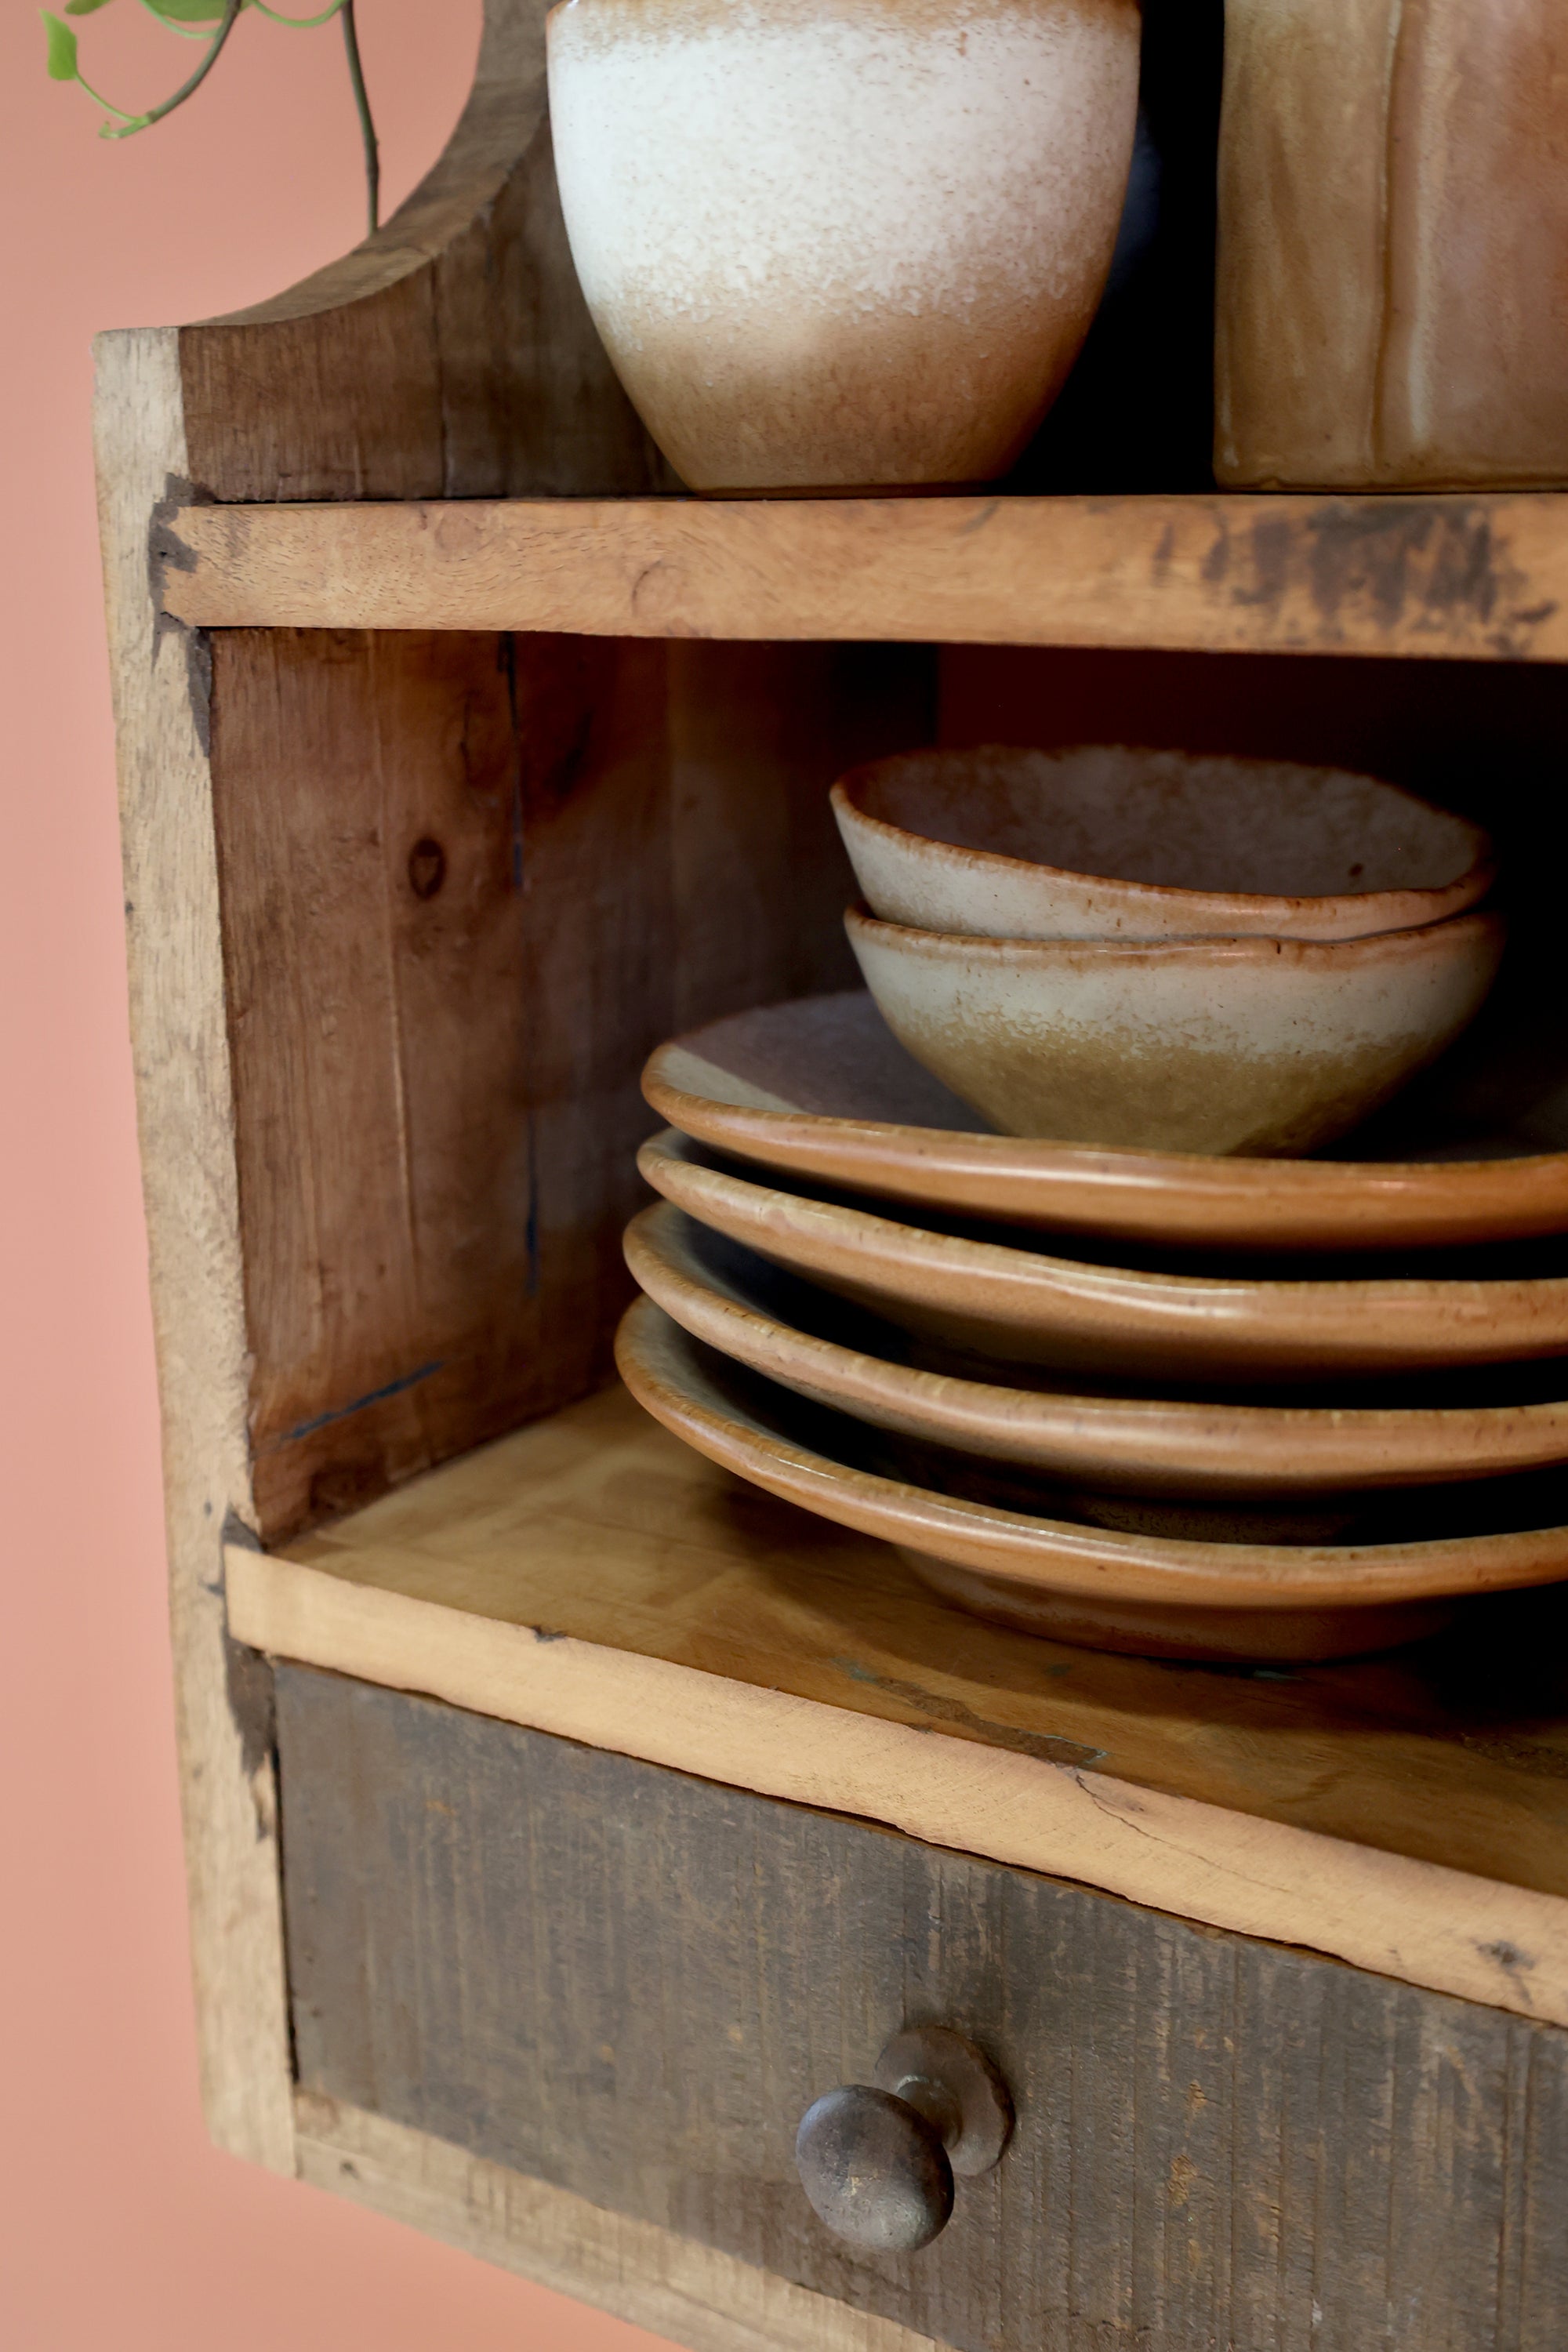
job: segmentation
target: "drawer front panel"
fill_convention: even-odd
[[[1189,1926],[1091,1892],[303,1667],[278,1673],[286,1897],[295,2043],[301,2083],[623,2211],[648,2219],[969,2352],[1559,2352],[1568,2332],[1568,2034],[1294,1952]],[[1015,2141],[994,2174],[962,2183],[949,2229],[919,2254],[868,2257],[830,2238],[807,2208],[792,2165],[795,2126],[813,2096],[866,2078],[889,2032],[921,2021],[955,2024],[985,2044],[1008,2078],[1018,2110]]]

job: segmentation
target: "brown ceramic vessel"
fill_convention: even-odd
[[[1431,1247],[1542,1236],[1568,1227],[1568,1087],[1545,1081],[1519,1090],[1512,1116],[1480,1128],[1445,1093],[1421,1111],[1426,1124],[1397,1132],[1414,1110],[1408,1096],[1384,1116],[1395,1132],[1387,1160],[1230,1160],[1094,1149],[997,1136],[897,1043],[868,993],[858,990],[734,1014],[658,1047],[643,1072],[643,1091],[658,1115],[686,1135],[762,1167],[905,1203],[913,1209],[1166,1246],[1302,1252]]]
[[[637,1165],[653,1188],[702,1223],[924,1339],[999,1360],[1220,1385],[1249,1379],[1307,1380],[1372,1377],[1568,1355],[1568,1276],[1557,1274],[1309,1280],[1152,1272],[1060,1257],[968,1234],[934,1231],[842,1202],[782,1191],[709,1163],[701,1147],[669,1131],[642,1146]]]
[[[864,898],[879,919],[930,931],[1004,940],[1122,940],[1253,936],[1332,940],[1424,927],[1468,908],[1484,894],[1496,872],[1489,842],[1481,829],[1387,782],[1348,772],[1272,761],[1102,745],[1048,751],[993,746],[910,753],[855,769],[832,788],[834,812]]]
[[[1452,1043],[1478,1013],[1496,976],[1505,939],[1500,917],[1477,911],[1420,929],[1332,941],[1266,939],[1038,941],[959,937],[889,924],[851,908],[845,921],[859,967],[889,1026],[910,1053],[999,1129],[1016,1134],[1150,1150],[1261,1155],[1300,1153],[1334,1139],[1362,1121]]]
[[[666,1202],[640,1213],[626,1232],[626,1261],[641,1288],[693,1337],[805,1398],[910,1439],[944,1445],[1111,1493],[1247,1502],[1475,1480],[1568,1463],[1568,1399],[1452,1406],[1277,1405],[1225,1400],[1110,1396],[999,1384],[965,1370],[929,1370],[900,1360],[896,1349],[875,1352],[875,1328],[693,1223]]]
[[[1559,0],[1226,0],[1216,296],[1215,470],[1221,483],[1268,488],[1424,488],[1568,484],[1568,146],[1563,134],[1568,75],[1568,12]],[[1506,636],[1516,593],[1508,542],[1472,509],[1387,516],[1376,544],[1354,512],[1327,517],[1316,578],[1326,611],[1352,580],[1378,579],[1378,602],[1405,595],[1403,554],[1444,534],[1437,593],[1474,596],[1476,611]]]
[[[1221,1543],[1126,1533],[1001,1508],[856,1467],[852,1430],[842,1458],[821,1446],[833,1417],[820,1416],[813,1442],[795,1434],[788,1395],[725,1364],[645,1297],[630,1307],[617,1336],[617,1365],[631,1393],[662,1423],[708,1457],[777,1496],[837,1523],[893,1542],[916,1571],[963,1606],[1030,1630],[1101,1648],[1199,1658],[1321,1659],[1391,1646],[1439,1629],[1458,1596],[1559,1580],[1568,1574],[1568,1527],[1445,1539],[1333,1545]]]

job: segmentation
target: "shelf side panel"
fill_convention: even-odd
[[[850,982],[840,915],[852,887],[826,803],[828,782],[858,755],[932,732],[933,666],[923,653],[858,648],[668,646],[643,639],[260,631],[214,637],[213,738],[258,1526],[274,1541],[576,1397],[607,1374],[612,1328],[630,1293],[619,1236],[642,1196],[635,1148],[658,1123],[637,1087],[642,1063],[663,1036],[741,1006]]]
[[[223,1565],[225,1532],[254,1522],[247,1430],[246,1356],[232,1073],[225,1018],[204,645],[188,631],[160,625],[149,590],[147,516],[185,468],[174,331],[145,331],[100,339],[95,407],[100,520],[117,737],[132,1031],[163,1431],[170,1605],[200,2077],[208,2127],[220,2147],[282,2172],[293,2171],[291,2088],[277,1849],[270,1671],[228,1637]]]

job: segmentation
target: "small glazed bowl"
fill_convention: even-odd
[[[1143,1150],[1212,1154],[1299,1154],[1334,1139],[1370,1114],[1463,1031],[1483,1002],[1500,961],[1505,931],[1496,914],[1471,913],[1424,928],[1340,941],[1253,939],[1031,941],[954,936],[884,923],[854,908],[845,917],[851,947],[888,1025],[910,1053],[1004,1133]]]
[[[1014,463],[1062,384],[1099,304],[1115,244],[1133,144],[1141,40],[1138,0],[566,0],[548,16],[549,99],[557,179],[573,258],[593,318],[624,386],[653,437],[690,488],[717,492],[837,490],[991,479]]]
[[[1479,827],[1392,784],[1343,771],[1261,761],[1100,745],[1052,751],[991,745],[964,751],[926,751],[855,769],[833,786],[832,805],[862,893],[877,917],[919,929],[973,937],[1027,940],[1263,936],[1331,940],[1424,927],[1466,909],[1482,896],[1496,873],[1489,840]]]

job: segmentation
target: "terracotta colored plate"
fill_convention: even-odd
[[[858,1466],[857,1444],[867,1433],[840,1415],[810,1411],[774,1384],[745,1372],[688,1335],[647,1297],[630,1307],[616,1339],[617,1363],[629,1390],[659,1422],[707,1456],[771,1493],[842,1526],[892,1541],[921,1576],[968,1608],[1063,1639],[1147,1654],[1312,1660],[1384,1647],[1437,1630],[1456,1596],[1559,1580],[1568,1574],[1568,1526],[1424,1539],[1310,1546],[1202,1542],[1112,1531],[973,1501]],[[1548,1499],[1561,1505],[1560,1479]]]
[[[688,1135],[763,1165],[934,1210],[1061,1231],[1194,1246],[1305,1251],[1426,1246],[1535,1236],[1568,1228],[1567,1073],[1522,1071],[1500,1114],[1496,1087],[1474,1083],[1472,1105],[1464,1084],[1500,1061],[1491,1039],[1515,1013],[1500,1000],[1451,1060],[1377,1121],[1374,1141],[1353,1139],[1354,1160],[1257,1160],[1150,1154],[995,1136],[897,1045],[866,992],[851,992],[734,1015],[659,1047],[644,1071],[644,1094],[664,1119]]]
[[[921,1337],[996,1360],[1216,1384],[1251,1379],[1366,1378],[1568,1354],[1568,1275],[1508,1272],[1490,1278],[1426,1276],[1310,1280],[1147,1271],[1052,1255],[1001,1240],[897,1222],[870,1209],[761,1183],[713,1164],[698,1144],[669,1130],[642,1147],[637,1164],[650,1185],[703,1223]]]
[[[639,1213],[626,1233],[626,1261],[640,1286],[689,1334],[805,1398],[891,1432],[1115,1493],[1257,1501],[1478,1479],[1568,1463],[1568,1401],[1363,1407],[1325,1403],[1310,1406],[1083,1394],[999,1385],[899,1360],[899,1335],[660,1202]],[[1568,1388],[1568,1369],[1554,1368],[1550,1377]]]

